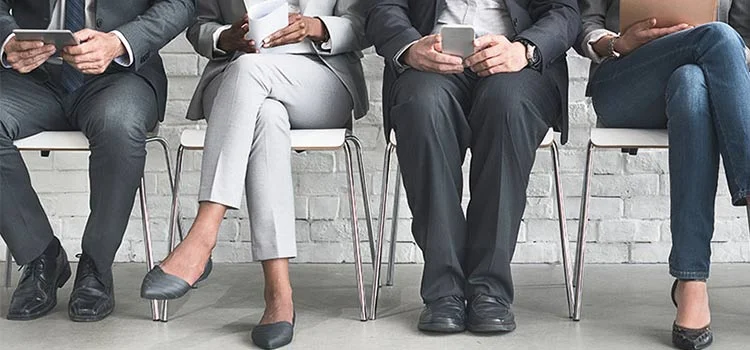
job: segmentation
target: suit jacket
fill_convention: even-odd
[[[619,0],[578,0],[581,11],[583,23],[583,29],[576,43],[575,48],[579,53],[585,56],[585,52],[584,48],[588,45],[586,36],[595,30],[606,29],[615,33],[619,32]],[[750,1],[746,0],[719,0],[718,20],[729,24],[737,30],[745,40],[746,44],[750,42]],[[591,77],[598,67],[598,63],[592,63],[591,68],[590,75]],[[748,56],[748,62],[750,66],[750,56]]]
[[[133,52],[133,64],[127,68],[114,64],[110,65],[108,72],[124,71],[132,71],[145,79],[151,86],[157,96],[159,119],[163,121],[167,95],[167,79],[158,51],[187,27],[191,20],[195,9],[195,0],[98,0],[96,4],[96,30],[106,32],[119,30],[127,40]],[[0,0],[0,40],[4,40],[15,29],[44,29],[48,28],[56,0]]]
[[[360,118],[367,113],[369,106],[367,89],[361,64],[362,54],[360,50],[370,46],[364,35],[363,3],[368,0],[300,0],[299,5],[302,15],[320,18],[324,23],[330,35],[331,50],[320,50],[313,45],[317,54],[346,87],[353,99],[355,118]],[[195,92],[188,110],[187,118],[193,120],[203,119],[203,93],[212,80],[217,77],[236,56],[232,54],[222,55],[215,55],[213,33],[224,25],[232,24],[243,17],[246,11],[243,0],[197,0],[197,21],[187,30],[187,38],[199,54],[210,59]]]
[[[568,72],[565,52],[573,45],[580,29],[580,17],[578,7],[575,0],[504,0],[512,20],[514,32],[509,35],[510,40],[523,38],[535,44],[542,55],[541,71],[543,75],[548,76],[559,92],[562,103],[562,114],[555,120],[555,129],[562,132],[562,142],[567,141],[568,117]],[[438,19],[438,15],[445,7],[445,0],[372,0],[368,13],[366,25],[367,36],[374,44],[378,53],[385,58],[385,67],[383,89],[383,111],[386,136],[390,131],[389,111],[393,103],[391,96],[391,89],[399,74],[394,65],[394,56],[406,45],[431,33]]]

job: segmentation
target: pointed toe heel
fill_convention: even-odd
[[[713,333],[710,327],[710,325],[700,329],[692,329],[681,327],[673,323],[672,338],[672,343],[676,348],[684,350],[699,350],[708,348],[713,342]]]
[[[253,328],[251,335],[252,340],[255,345],[263,349],[276,349],[282,347],[291,343],[293,338],[294,328],[296,321],[296,312],[291,323],[287,322],[286,321],[263,325],[259,325]]]
[[[187,282],[176,276],[165,273],[159,266],[155,266],[144,278],[141,288],[141,297],[145,299],[156,300],[170,300],[179,298],[185,295],[192,288]]]

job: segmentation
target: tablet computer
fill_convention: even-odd
[[[41,41],[47,44],[53,44],[56,48],[61,49],[67,46],[79,45],[79,42],[70,30],[47,30],[25,29],[17,29],[12,31],[15,35],[15,39],[19,41]]]
[[[668,27],[684,23],[695,26],[716,21],[718,16],[718,0],[620,0],[620,31],[623,32],[632,25],[638,22],[651,18],[657,18],[657,27]]]

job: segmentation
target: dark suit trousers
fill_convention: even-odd
[[[501,74],[481,79],[469,71],[456,75],[443,75],[407,70],[395,81],[390,117],[397,136],[397,150],[409,205],[413,214],[412,232],[424,255],[424,267],[421,294],[426,303],[451,294],[469,298],[479,293],[498,297],[512,304],[513,286],[510,267],[526,202],[526,190],[537,149],[552,122],[560,113],[560,97],[552,81],[533,70],[525,69],[519,73]],[[471,199],[465,216],[461,205],[463,181],[462,166],[468,147],[472,152],[469,183]]]
[[[83,234],[82,251],[92,257],[100,272],[109,270],[122,240],[134,202],[134,198],[145,164],[145,140],[147,132],[155,126],[158,119],[155,92],[144,79],[129,71],[88,78],[84,87],[71,94],[65,93],[53,77],[60,73],[55,74],[48,74],[41,69],[27,75],[21,75],[9,70],[0,70],[0,232],[18,264],[26,264],[40,255],[53,238],[53,231],[49,221],[31,184],[28,171],[18,150],[13,146],[13,141],[44,131],[80,130],[88,137],[91,147],[89,170],[90,188],[90,214]],[[58,200],[62,206],[65,202],[64,195]],[[45,64],[53,72],[55,66]]]

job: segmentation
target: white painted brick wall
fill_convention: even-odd
[[[616,151],[600,151],[595,157],[594,178],[592,182],[591,221],[589,228],[587,258],[590,263],[647,263],[666,262],[670,246],[668,159],[665,151],[642,151],[635,158]],[[296,232],[299,254],[296,262],[336,263],[353,261],[345,169],[342,152],[315,152],[292,155],[296,201]],[[53,153],[48,159],[29,151],[24,156],[54,229],[70,253],[76,254],[88,209],[87,153]],[[522,263],[558,262],[560,258],[559,235],[549,152],[541,150],[534,168],[528,191],[529,198],[524,222],[521,227],[515,261]],[[573,54],[569,59],[571,75],[570,94],[571,141],[560,150],[570,238],[575,241],[586,146],[589,130],[595,123],[595,112],[584,94],[589,61]],[[185,129],[206,126],[184,119],[185,111],[206,61],[195,54],[183,35],[161,50],[170,80],[166,121],[160,131],[171,142],[174,154],[180,132]],[[364,143],[364,159],[373,214],[377,213],[381,184],[384,138],[381,121],[382,59],[368,49],[364,63],[371,99],[371,113],[355,124],[355,131]],[[750,260],[747,223],[743,209],[730,206],[725,180],[721,177],[716,211],[717,219],[713,248],[715,261],[730,262]],[[157,258],[164,255],[170,199],[163,159],[157,147],[150,146],[146,173],[151,219]],[[222,226],[214,256],[219,262],[245,262],[251,260],[251,238],[248,219],[244,206],[241,211],[230,212]],[[187,152],[185,159],[180,202],[184,228],[188,228],[196,212],[201,152]],[[124,242],[117,256],[118,261],[144,261],[141,215],[137,201]],[[410,212],[402,194],[396,261],[404,263],[422,262],[421,255],[410,236]],[[364,218],[361,214],[362,250],[366,260],[370,261]],[[385,227],[391,228],[390,211]],[[463,198],[468,202],[468,185]],[[387,198],[392,201],[392,187]]]

